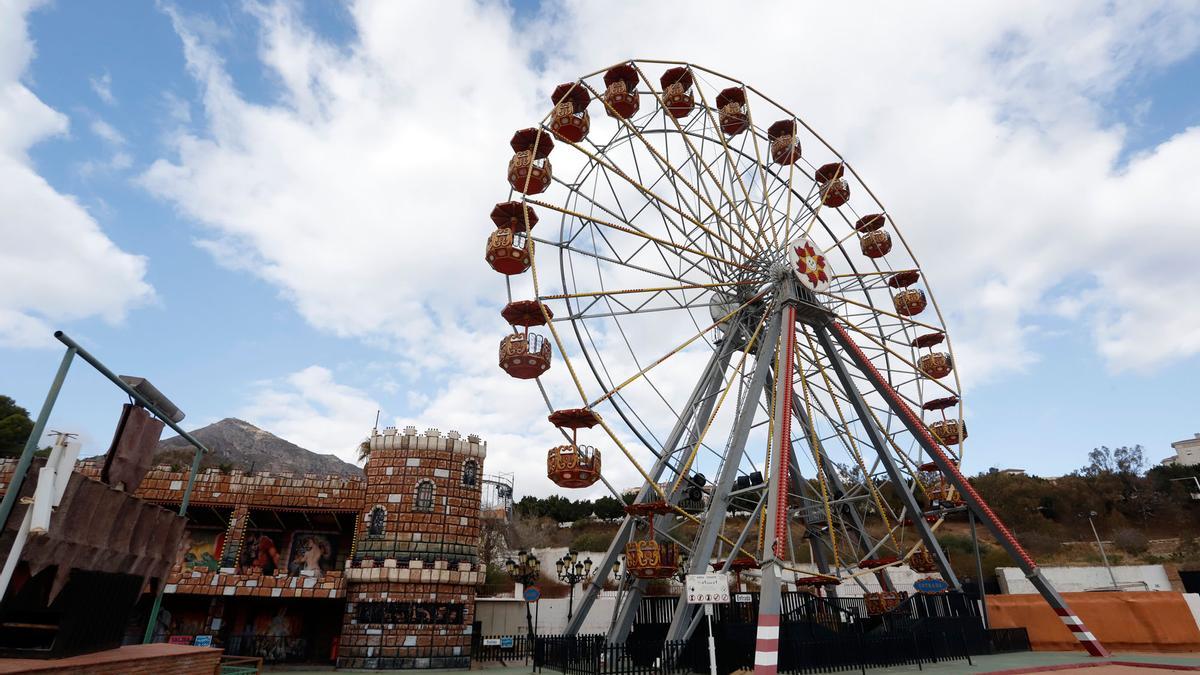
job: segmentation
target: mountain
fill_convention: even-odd
[[[240,419],[228,418],[189,432],[211,451],[202,462],[202,468],[225,466],[249,471],[278,473],[285,472],[356,476],[363,474],[361,469],[330,454],[316,453],[300,447]],[[178,435],[160,441],[155,456],[155,463],[189,466],[192,460],[194,447]]]

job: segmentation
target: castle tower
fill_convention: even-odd
[[[366,498],[356,530],[355,544],[346,568],[347,602],[338,660],[338,667],[381,669],[435,668],[468,668],[476,586],[482,583],[485,571],[478,557],[482,471],[487,445],[474,435],[463,440],[455,430],[443,435],[434,428],[419,436],[413,426],[400,433],[390,427],[368,439],[370,452],[366,468]]]

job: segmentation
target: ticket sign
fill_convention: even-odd
[[[728,581],[728,575],[720,573],[712,574],[687,574],[685,585],[687,600],[688,604],[709,604],[718,603],[725,604],[730,602],[730,597]]]
[[[942,593],[948,590],[949,586],[944,580],[935,578],[924,578],[917,581],[913,584],[915,589],[922,594],[935,594]]]

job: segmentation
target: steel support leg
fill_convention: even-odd
[[[843,327],[834,321],[831,325],[831,333],[856,365],[875,385],[890,407],[936,464],[943,475],[959,492],[967,504],[988,528],[1075,637],[1092,656],[1104,657],[1110,654],[1067,605],[1062,597],[1045,578],[1037,565],[999,518],[962,474],[957,465],[933,437],[926,426],[875,368]]]
[[[755,652],[755,675],[776,675],[778,663],[781,600],[780,587],[780,558],[785,541],[781,541],[789,525],[787,497],[791,442],[791,404],[793,379],[790,375],[794,356],[796,320],[795,298],[785,296],[781,310],[782,322],[778,351],[779,368],[790,376],[776,378],[773,400],[773,427],[771,431],[772,468],[768,482],[767,523],[769,536],[764,538],[762,553],[761,582]]]
[[[711,400],[712,392],[719,389],[737,340],[732,338],[735,332],[731,331],[712,356],[673,429],[664,444],[662,453],[649,471],[650,478],[655,482],[660,480],[683,436],[697,414],[697,410],[707,400]],[[634,519],[627,515],[623,520],[598,569],[607,575],[615,563],[634,527]],[[580,610],[574,614],[565,631],[566,636],[577,634],[604,583],[592,583],[581,597]],[[640,584],[634,583],[626,594],[627,599],[633,596],[637,598],[633,605],[635,610],[641,596]],[[640,491],[636,501],[643,501],[654,488],[647,482]],[[617,632],[610,630],[609,640],[612,641]],[[624,634],[621,634],[620,641],[624,641]]]
[[[912,520],[923,543],[933,556],[943,579],[954,589],[959,590],[961,586],[931,528],[924,518],[924,513],[890,453],[882,431],[874,423],[866,403],[838,355],[830,336],[822,326],[814,326],[814,331],[857,415],[880,459],[897,493],[906,507],[912,514]]]
[[[713,490],[701,529],[694,541],[693,551],[690,560],[690,573],[701,573],[707,569],[719,535],[723,529],[730,501],[729,493],[737,476],[746,443],[771,366],[773,348],[780,333],[780,322],[772,318],[765,337],[759,344],[755,368],[742,405],[730,436],[725,457],[715,481]],[[685,598],[680,596],[666,639],[680,639],[690,624],[690,615],[694,608],[686,603]],[[729,557],[736,557],[736,551],[731,551]]]

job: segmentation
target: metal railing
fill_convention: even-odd
[[[220,657],[218,675],[259,675],[262,671],[263,660],[257,657],[235,656],[224,655]]]
[[[231,635],[225,641],[224,650],[226,655],[233,656],[256,657],[268,663],[307,662],[316,660],[312,650],[312,643],[306,638],[296,638],[259,635]]]

